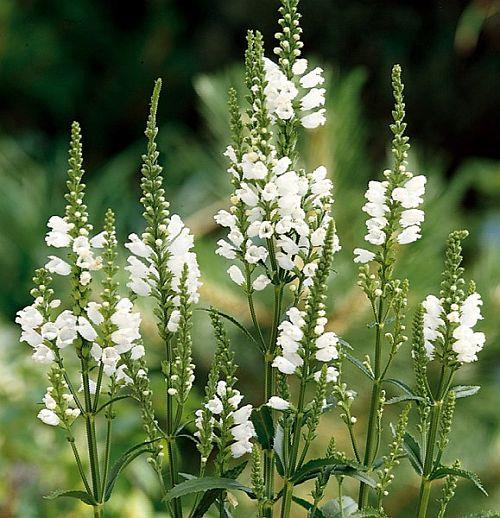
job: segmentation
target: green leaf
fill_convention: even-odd
[[[476,487],[487,496],[489,495],[484,488],[477,474],[473,472],[465,470],[460,468],[450,467],[441,465],[434,469],[430,475],[429,480],[441,479],[449,475],[454,475],[460,477],[465,478],[473,482]]]
[[[284,467],[285,463],[284,458],[284,431],[282,426],[278,423],[276,426],[276,430],[275,435],[273,441],[273,447],[276,454],[276,459],[275,457],[277,471],[280,476],[284,477]]]
[[[201,311],[212,312],[216,313],[223,318],[224,318],[240,329],[249,339],[257,345],[262,352],[265,352],[263,344],[260,343],[260,341],[256,340],[252,334],[240,323],[232,316],[220,311],[213,308],[196,308],[196,310]]]
[[[391,384],[398,387],[399,388],[403,391],[405,395],[410,397],[412,399],[417,399],[415,400],[421,399],[407,384],[399,380],[391,378],[390,378],[383,380],[383,381]]]
[[[412,400],[419,401],[425,401],[425,398],[415,395],[411,395],[405,394],[405,395],[393,397],[385,402],[385,405],[390,405],[398,403],[404,401]]]
[[[211,506],[215,501],[221,494],[221,491],[218,489],[214,489],[206,492],[205,493],[194,511],[192,518],[201,518],[205,516]],[[229,470],[224,473],[224,478],[235,479],[241,474],[248,463],[248,461],[244,461],[239,464],[233,468]],[[190,479],[195,479],[196,477],[191,476]]]
[[[334,458],[321,458],[317,459],[314,459],[306,463],[294,473],[290,480],[294,485],[298,485],[317,476],[323,468],[327,471],[329,475],[339,475],[351,477],[363,482],[371,487],[375,487],[375,481],[372,479],[361,470],[363,469],[360,465],[353,463],[341,463]]]
[[[275,432],[271,410],[268,406],[262,405],[261,407],[253,411],[252,414],[251,419],[254,425],[258,441],[262,448],[268,450],[273,449],[273,443]]]
[[[475,394],[479,391],[481,387],[479,386],[469,386],[459,385],[451,388],[450,390],[454,392],[457,399],[458,398],[462,398],[471,396]]]
[[[369,379],[374,380],[374,376],[373,375],[367,367],[358,359],[349,353],[344,353],[346,358],[355,366],[369,378]]]
[[[235,480],[227,478],[211,477],[203,477],[185,481],[175,486],[168,493],[164,499],[167,501],[184,496],[188,494],[203,492],[214,489],[238,490],[245,492],[253,498],[254,496],[252,489]]]
[[[404,435],[403,444],[403,448],[408,456],[409,460],[415,471],[419,475],[423,475],[423,465],[420,445],[419,445],[418,441],[409,433],[407,431]]]
[[[115,462],[109,473],[109,477],[104,494],[104,502],[108,501],[111,496],[112,491],[119,475],[127,465],[140,455],[144,453],[153,451],[150,446],[160,439],[155,439],[155,440],[137,444],[122,454]]]
[[[312,504],[306,500],[303,499],[296,496],[292,496],[293,501],[305,509],[309,511],[313,509],[313,504]],[[316,509],[316,511],[313,516],[309,517],[312,518],[326,518],[320,509]],[[308,515],[309,516],[310,512]]]
[[[98,505],[94,497],[86,492],[82,491],[72,490],[56,490],[43,497],[48,500],[56,499],[62,497],[66,497],[78,499],[84,503],[93,506]]]
[[[349,496],[343,496],[341,499],[341,503],[339,502],[339,498],[332,499],[325,503],[321,508],[321,510],[325,518],[349,518],[357,511],[358,507],[357,503]]]

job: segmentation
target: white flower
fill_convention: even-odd
[[[247,453],[251,453],[252,449],[252,443],[249,441],[239,441],[234,443],[230,446],[231,454],[233,458],[238,458],[242,456]]]
[[[425,192],[426,177],[422,175],[418,175],[408,180],[403,187],[398,187],[393,190],[391,195],[393,200],[400,202],[404,209],[417,208],[423,201],[422,197]]]
[[[460,323],[465,326],[470,327],[474,327],[477,323],[477,322],[483,318],[480,312],[480,308],[483,304],[481,297],[478,293],[473,293],[466,298],[461,306]]]
[[[147,282],[140,278],[131,278],[127,285],[133,292],[140,296],[146,296],[150,295],[151,291],[151,286]]]
[[[151,248],[147,245],[134,233],[129,235],[130,242],[125,244],[125,247],[130,250],[130,252],[137,256],[144,258],[149,258],[152,252]]]
[[[270,280],[266,275],[262,274],[263,275],[260,275],[253,281],[252,286],[254,290],[259,291],[263,290],[264,289],[269,285],[271,281]]]
[[[223,409],[223,405],[220,399],[216,396],[214,396],[214,398],[210,400],[205,404],[205,408],[206,408],[213,414],[217,415],[221,413]]]
[[[373,229],[369,231],[365,237],[365,240],[369,242],[374,245],[381,245],[385,242],[386,236],[385,232],[381,230],[375,229]]]
[[[145,350],[144,346],[140,345],[135,345],[131,350],[131,354],[130,356],[131,360],[137,360],[145,356]]]
[[[355,256],[354,261],[355,263],[359,263],[363,264],[367,263],[371,261],[375,258],[375,254],[365,249],[359,248],[355,248],[354,251]]]
[[[262,246],[250,245],[247,250],[245,255],[245,259],[248,263],[252,264],[256,264],[260,261],[265,261],[267,257],[268,253],[265,247]]]
[[[51,426],[57,426],[60,424],[60,420],[56,413],[51,410],[47,409],[43,409],[38,413],[37,417],[44,423]]]
[[[100,310],[102,308],[101,304],[99,304],[95,302],[89,302],[86,308],[86,312],[89,318],[94,324],[99,325],[103,323],[104,322],[104,318]]]
[[[105,347],[102,351],[101,362],[103,363],[108,374],[114,372],[116,365],[120,358],[120,354],[118,352],[115,347],[111,346],[112,347]]]
[[[103,231],[95,236],[90,240],[90,244],[92,248],[102,249],[106,245],[107,239],[106,241],[107,232]]]
[[[323,106],[325,102],[325,88],[312,88],[301,100],[301,110],[306,111]]]
[[[328,362],[334,359],[338,358],[338,352],[335,346],[328,346],[320,349],[316,352],[315,356],[318,361],[327,362]]]
[[[301,86],[308,89],[324,83],[323,70],[319,67],[317,67],[305,75],[301,77],[300,82]]]
[[[339,340],[337,335],[333,332],[327,332],[319,336],[316,340],[316,346],[319,350],[320,349],[327,347],[334,346],[338,343]]]
[[[336,368],[332,366],[328,366],[327,369],[326,378],[326,382],[328,383],[337,381],[339,373],[337,369]],[[314,373],[314,379],[318,382],[321,376],[321,371],[318,371]]]
[[[233,412],[232,415],[233,421],[235,425],[241,424],[249,420],[253,409],[252,405],[246,405]]]
[[[327,110],[321,109],[317,111],[301,117],[301,125],[307,129],[312,129],[316,128],[325,124],[326,120],[325,114]]]
[[[307,59],[301,58],[303,59],[297,59],[293,65],[292,68],[292,73],[299,76],[304,74],[308,66],[308,62]]]
[[[77,332],[86,340],[92,342],[98,337],[96,332],[88,320],[84,316],[79,316],[78,319]]]
[[[53,230],[48,232],[45,239],[48,246],[52,246],[58,248],[67,247],[70,245],[72,237],[69,234],[70,230],[72,230],[74,226],[72,223],[68,223],[62,218],[58,216],[52,216],[49,220],[47,226]]]
[[[420,230],[420,226],[414,225],[406,228],[397,236],[397,240],[399,244],[408,244],[416,241],[421,237]]]
[[[52,363],[55,359],[55,353],[45,345],[41,344],[34,347],[34,351],[32,355],[33,360],[38,363],[43,364],[48,364]]]
[[[49,256],[49,262],[44,266],[49,272],[59,274],[57,275],[68,276],[71,272],[71,267],[68,263],[61,259],[56,256]]]
[[[245,283],[245,278],[243,274],[240,269],[236,265],[232,265],[232,266],[228,268],[227,272],[233,282],[240,286]]]
[[[415,225],[420,225],[424,221],[425,215],[424,211],[417,209],[408,209],[401,212],[400,225],[404,228],[409,227]]]
[[[290,375],[294,373],[296,369],[296,365],[293,364],[293,363],[281,356],[277,356],[273,361],[272,366],[276,368],[281,372],[284,374],[286,374]]]
[[[43,316],[36,307],[32,305],[26,307],[18,312],[16,317],[15,322],[20,325],[23,330],[27,331],[41,326],[43,322]]]
[[[272,396],[266,404],[268,406],[273,409],[277,410],[282,411],[286,410],[290,408],[290,403],[282,398],[281,398],[277,396]]]
[[[173,333],[177,332],[179,325],[181,314],[179,310],[173,310],[168,321],[167,326],[168,331],[172,332]]]
[[[228,227],[230,228],[235,226],[236,224],[236,217],[228,212],[224,210],[220,210],[214,217],[215,220],[217,224],[224,227]]]
[[[91,279],[91,274],[87,271],[83,271],[80,275],[79,280],[81,285],[84,286],[88,285],[90,283]]]

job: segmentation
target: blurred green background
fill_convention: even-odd
[[[138,200],[140,156],[144,148],[142,134],[154,77],[163,77],[165,86],[160,108],[160,148],[172,210],[184,216],[195,231],[204,284],[201,305],[213,304],[248,323],[245,301],[225,275],[226,261],[214,255],[215,241],[220,237],[211,217],[224,204],[230,187],[221,152],[229,140],[226,107],[227,86],[240,84],[246,28],[260,28],[270,49],[276,22],[277,1],[265,0],[150,0],[129,6],[117,1],[0,0],[0,517],[88,517],[89,511],[68,501],[46,502],[41,497],[52,489],[76,487],[70,452],[61,435],[35,418],[46,384],[42,371],[29,360],[29,346],[18,343],[19,332],[12,323],[16,311],[28,303],[32,270],[44,262],[47,251],[43,239],[47,217],[62,213],[68,130],[73,118],[83,125],[89,207],[98,226],[108,205],[117,210],[119,236],[143,229]],[[457,496],[448,509],[451,518],[487,509],[500,510],[500,340],[498,330],[500,301],[500,152],[498,142],[500,58],[500,2],[493,0],[400,1],[302,0],[305,53],[328,69],[329,124],[302,140],[305,166],[328,165],[336,190],[335,216],[343,250],[337,255],[330,300],[332,328],[352,344],[359,357],[370,351],[369,309],[356,285],[356,269],[352,263],[352,249],[362,243],[364,216],[360,209],[367,180],[377,177],[388,162],[389,120],[391,107],[390,68],[395,61],[403,65],[410,136],[413,144],[410,167],[429,178],[423,239],[403,251],[399,270],[411,280],[410,312],[427,293],[437,293],[445,238],[452,229],[467,227],[472,232],[464,247],[468,276],[476,279],[485,301],[483,328],[488,340],[479,362],[461,369],[460,382],[483,385],[477,397],[460,400],[446,462],[462,457],[465,467],[478,472],[491,496],[487,500],[467,482],[460,482]],[[127,468],[111,502],[109,516],[137,518],[162,516],[152,475],[142,458]],[[252,403],[260,403],[260,358],[243,336],[230,328],[240,368],[241,387]],[[418,488],[417,481],[404,463],[386,508],[392,517],[411,517]],[[201,392],[213,347],[205,314],[195,314],[195,355],[198,384],[193,392],[193,409]],[[123,402],[117,428],[115,454],[142,438],[136,407]],[[355,409],[360,432],[365,428],[368,399],[366,382],[348,368],[349,383],[359,394]],[[160,349],[150,316],[143,325],[161,409],[161,384],[157,370]],[[332,432],[344,444],[344,432],[335,413],[324,418],[316,454],[321,455]],[[412,383],[408,347],[393,368],[393,374]],[[269,323],[270,303],[264,295],[258,307],[262,321]],[[183,469],[189,470],[195,455],[188,443],[183,451]],[[238,516],[254,516],[253,508],[241,497]],[[299,491],[304,497],[310,487],[304,484]],[[357,488],[347,485],[352,496]]]

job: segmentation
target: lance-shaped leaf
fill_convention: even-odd
[[[461,398],[468,397],[474,395],[480,390],[480,386],[471,386],[459,385],[451,388],[450,390],[454,392],[456,398]]]
[[[433,470],[429,477],[429,480],[441,479],[449,475],[452,475],[467,479],[474,483],[477,488],[487,496],[489,495],[484,488],[477,474],[473,472],[469,471],[459,468],[440,465]]]
[[[364,472],[362,466],[355,463],[342,463],[334,458],[317,458],[309,461],[299,468],[293,475],[290,480],[294,485],[298,485],[317,476],[323,468],[327,471],[329,475],[340,475],[354,478],[372,487],[375,487],[375,481]]]
[[[263,344],[260,343],[260,341],[256,340],[254,336],[250,332],[250,331],[246,328],[232,316],[220,311],[213,308],[197,308],[198,311],[214,312],[218,314],[220,317],[224,318],[229,321],[244,333],[251,341],[257,345],[262,352],[265,352]]]
[[[242,491],[249,495],[253,499],[255,496],[252,489],[233,479],[216,477],[206,477],[187,480],[173,487],[165,497],[165,501],[169,501],[189,494],[203,492],[214,489],[221,489]]]
[[[362,372],[371,380],[374,380],[374,376],[373,374],[360,360],[349,353],[344,353],[346,358],[355,366]]]
[[[421,450],[420,446],[418,442],[410,433],[406,432],[404,436],[403,443],[403,448],[407,455],[409,459],[411,464],[418,475],[423,475],[423,466]]]
[[[262,448],[268,450],[273,449],[273,440],[275,435],[275,431],[271,411],[269,407],[263,404],[261,407],[253,411],[252,414],[251,419],[256,431],[257,439]]]
[[[127,465],[140,455],[144,453],[153,451],[151,445],[159,439],[145,442],[135,445],[121,455],[114,464],[109,473],[109,477],[104,494],[104,501],[108,501],[110,497],[117,479],[119,475]]]
[[[206,491],[193,513],[192,518],[201,518],[206,515],[209,509],[214,502],[221,493],[221,489],[215,489]],[[235,479],[241,474],[248,463],[248,461],[244,461],[239,464],[230,470],[229,470],[224,473],[224,478]],[[191,476],[189,478],[191,481],[197,477]]]
[[[51,500],[63,497],[67,497],[77,499],[89,505],[93,506],[98,505],[94,497],[86,492],[82,491],[70,490],[56,490],[43,497],[48,500]]]
[[[293,501],[308,511],[309,511],[308,516],[310,515],[310,518],[325,518],[322,512],[319,508],[315,511],[314,515],[311,515],[311,509],[312,511],[313,507],[313,504],[306,500],[296,496],[292,496]]]

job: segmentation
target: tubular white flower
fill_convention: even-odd
[[[61,259],[56,256],[50,255],[48,264],[46,263],[45,267],[49,272],[59,274],[57,275],[68,276],[71,272],[71,267],[68,263]]]
[[[354,251],[355,259],[354,257],[354,262],[363,264],[367,263],[371,261],[375,258],[375,254],[365,249],[359,248],[355,248]]]
[[[266,404],[266,405],[275,410],[282,411],[286,410],[290,408],[290,403],[284,399],[280,397],[276,396],[272,396]]]

